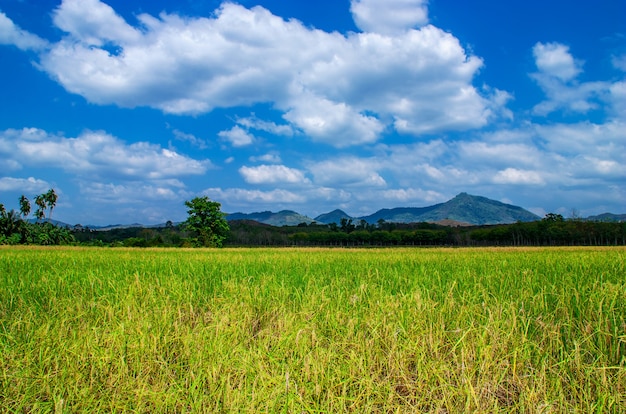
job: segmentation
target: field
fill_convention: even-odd
[[[0,411],[5,412],[286,412],[291,413],[378,412],[391,413],[414,412],[446,413],[469,412],[626,412],[626,248],[482,249],[156,249],[0,248]]]

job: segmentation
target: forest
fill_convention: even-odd
[[[235,246],[315,246],[357,247],[400,246],[566,246],[570,245],[589,246],[626,245],[626,222],[609,222],[578,219],[566,219],[560,214],[549,213],[542,220],[509,224],[474,226],[448,226],[432,223],[398,223],[379,220],[377,224],[371,224],[362,220],[357,223],[345,218],[338,224],[301,223],[295,226],[273,226],[249,220],[237,220],[227,221],[219,203],[204,197],[197,197],[184,203],[188,209],[188,219],[184,222],[175,224],[170,221],[159,227],[128,227],[103,230],[77,225],[72,227],[55,225],[50,219],[58,197],[53,189],[34,198],[35,220],[27,218],[31,212],[31,201],[23,195],[20,199],[20,211],[8,210],[0,203],[0,244],[57,245],[76,245],[122,247],[212,247]]]
[[[227,246],[326,246],[349,247],[388,246],[559,246],[578,245],[583,246],[626,245],[626,223],[574,220],[565,219],[559,214],[549,214],[539,221],[497,225],[457,227],[446,226],[430,223],[380,223],[376,225],[357,226],[350,223],[346,225],[304,224],[278,227],[245,220],[229,221],[229,231],[222,245]],[[113,229],[104,231],[82,228],[72,231],[77,244],[105,246],[149,247],[191,247],[190,234],[183,226],[170,223],[163,228],[144,228],[140,227]]]

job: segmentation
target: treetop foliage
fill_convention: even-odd
[[[196,235],[195,241],[194,245],[205,247],[221,247],[230,230],[225,213],[221,212],[221,204],[215,201],[211,201],[208,197],[197,197],[184,203],[187,207],[188,218],[184,223],[184,227]]]

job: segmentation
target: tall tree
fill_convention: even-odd
[[[31,205],[29,200],[26,196],[22,195],[19,200],[20,208],[20,212],[23,219],[27,219],[25,218],[30,214],[31,210]]]
[[[51,188],[48,192],[44,194],[44,198],[47,206],[49,210],[48,217],[50,221],[52,217],[52,211],[56,205],[56,204],[58,197],[53,188]]]
[[[206,197],[197,197],[189,201],[184,201],[187,208],[188,217],[183,226],[188,230],[194,232],[197,236],[196,240],[198,245],[208,247],[221,247],[230,230],[225,215],[221,210],[221,204]]]
[[[37,220],[43,220],[45,217],[45,211],[47,206],[45,194],[40,194],[35,197],[35,203],[37,206],[37,208],[35,212],[35,216]]]

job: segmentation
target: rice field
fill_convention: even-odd
[[[118,249],[4,247],[0,249],[0,412],[14,413],[132,412],[137,413],[235,412],[306,413],[409,413],[507,412],[534,413],[571,412],[626,413],[626,248],[374,249]]]

